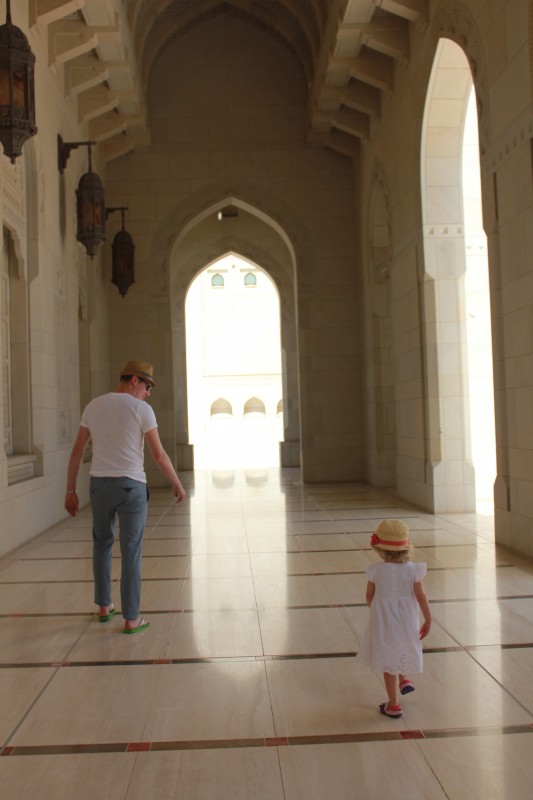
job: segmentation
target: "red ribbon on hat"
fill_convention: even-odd
[[[376,533],[373,533],[371,537],[370,544],[373,546],[378,546],[382,544],[395,547],[405,547],[409,545],[408,539],[397,541],[381,540]]]

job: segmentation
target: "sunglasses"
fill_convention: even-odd
[[[140,378],[141,382],[144,383],[147,389],[147,391],[151,391],[153,388],[153,387],[149,382],[142,378]]]

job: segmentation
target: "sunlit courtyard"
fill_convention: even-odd
[[[194,447],[195,469],[226,469],[252,467],[276,467],[280,464],[279,443],[283,438],[283,416],[279,298],[273,282],[264,271],[233,253],[208,266],[196,279],[189,289],[186,306],[187,332],[187,371],[189,430],[190,440]]]

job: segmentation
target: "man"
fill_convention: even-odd
[[[99,607],[99,622],[108,622],[116,612],[111,597],[111,568],[116,514],[120,520],[121,578],[120,586],[122,614],[125,620],[123,632],[131,635],[150,627],[140,615],[141,568],[141,550],[147,511],[148,493],[144,464],[144,445],[145,441],[155,463],[171,483],[177,504],[185,499],[185,491],[161,442],[153,409],[144,401],[155,386],[152,364],[142,361],[128,361],[121,371],[118,390],[98,397],[88,404],[83,412],[78,433],[69,459],[65,508],[69,514],[76,517],[79,506],[76,483],[84,451],[90,439],[92,440],[92,462],[90,472],[90,498],[93,516],[93,570],[95,590],[95,602]]]

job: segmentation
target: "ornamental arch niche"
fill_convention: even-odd
[[[42,447],[36,441],[42,442],[32,403],[31,339],[30,314],[32,283],[39,271],[38,250],[38,172],[36,164],[35,142],[31,140],[25,146],[23,156],[12,166],[5,157],[0,164],[0,215],[2,219],[2,249],[0,269],[0,339],[2,343],[2,386],[0,402],[3,419],[5,454],[7,458],[7,486],[42,475]]]
[[[161,381],[169,392],[169,411],[172,416],[172,426],[166,443],[176,455],[178,469],[190,469],[194,467],[193,447],[189,441],[186,372],[185,300],[192,281],[209,264],[231,252],[261,266],[275,283],[280,299],[282,374],[284,401],[284,441],[280,443],[280,467],[300,466],[300,404],[297,315],[297,268],[300,263],[313,263],[312,234],[292,218],[292,213],[271,198],[266,202],[253,197],[253,188],[241,186],[239,191],[213,187],[209,190],[204,190],[173,209],[155,235],[150,250],[155,268],[152,285],[152,301],[169,309],[169,336],[167,341],[161,337]],[[223,212],[229,207],[238,213],[225,216]],[[276,214],[265,211],[266,205],[276,209]],[[164,350],[170,353],[170,358],[164,359]]]

